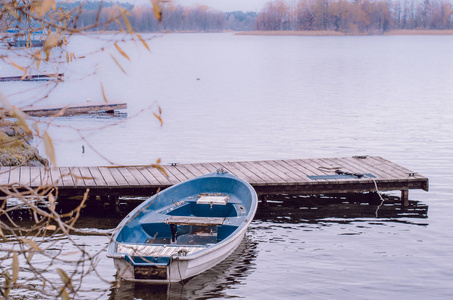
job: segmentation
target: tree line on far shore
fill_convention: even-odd
[[[77,23],[81,27],[111,18],[115,10],[113,6],[118,5],[125,7],[130,13],[128,18],[134,30],[138,32],[184,31],[197,32],[215,32],[227,30],[241,31],[260,30],[266,31],[305,30],[327,30],[353,34],[380,33],[395,29],[453,29],[452,18],[452,5],[446,0],[300,0],[289,5],[286,1],[276,0],[266,4],[260,13],[236,11],[232,12],[221,12],[202,5],[186,7],[169,2],[162,3],[162,21],[158,21],[151,6],[106,2],[73,2],[60,4],[63,8],[70,9],[81,7],[83,12],[77,11]],[[120,24],[110,22],[109,26],[93,28],[93,30],[119,30]]]
[[[243,31],[254,30],[256,25],[256,19],[258,15],[256,12],[249,12],[235,11],[226,13],[218,11],[204,5],[185,6],[177,5],[171,2],[165,2],[161,3],[162,15],[161,23],[156,17],[152,6],[148,5],[134,5],[126,3],[98,2],[72,2],[59,4],[63,9],[74,10],[74,14],[77,14],[77,22],[79,27],[83,27],[95,23],[97,19],[102,24],[104,20],[108,20],[117,11],[114,6],[118,5],[127,9],[129,12],[128,18],[134,31],[139,32],[159,32],[164,31],[197,32],[217,32],[226,30]],[[112,31],[121,29],[121,25],[116,23],[111,23],[105,27],[98,27],[91,29],[94,31]],[[78,11],[81,6],[82,12]]]
[[[330,30],[348,33],[381,33],[394,29],[432,29],[443,30],[452,28],[452,11],[451,4],[446,0],[354,0],[350,1],[344,0],[301,0],[291,7],[282,0],[278,0],[267,4],[257,17],[256,24],[257,30]]]

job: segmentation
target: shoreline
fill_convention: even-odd
[[[381,33],[374,31],[363,33],[348,33],[331,30],[275,30],[267,31],[263,30],[241,31],[228,30],[214,31],[192,31],[188,30],[174,31],[169,30],[157,31],[134,31],[134,34],[156,34],[154,35],[181,33],[234,33],[234,35],[251,35],[274,36],[364,36],[387,35],[453,35],[453,29],[438,30],[418,29],[396,29]],[[128,34],[124,31],[86,31],[72,35],[80,35],[123,34]]]
[[[383,35],[453,35],[453,30],[413,30],[403,29],[400,29],[396,30],[392,30],[384,33]]]
[[[419,30],[415,29],[411,30],[406,29],[402,30],[398,29],[399,30],[392,30],[387,32],[381,33],[368,33],[360,34],[346,33],[334,31],[276,31],[244,31],[236,32],[235,35],[251,35],[274,36],[367,36],[382,35],[386,36],[407,35],[453,35],[453,30]]]
[[[293,30],[289,31],[285,31],[281,30],[283,31],[244,31],[236,32],[235,35],[252,35],[273,36],[345,36],[346,34],[342,32],[332,31],[297,31]]]

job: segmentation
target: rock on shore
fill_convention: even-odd
[[[31,140],[32,136],[29,134],[21,127],[17,124],[3,121],[0,125],[0,166],[43,166],[48,164],[47,160],[39,155],[38,150],[34,147],[28,144],[27,141]]]

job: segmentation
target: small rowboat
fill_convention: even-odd
[[[254,216],[257,208],[257,196],[255,190],[246,182],[219,169],[217,172],[189,180],[173,186],[152,197],[133,210],[118,226],[113,235],[112,240],[109,246],[107,256],[113,258],[118,277],[130,281],[141,281],[155,283],[164,283],[179,282],[199,274],[211,268],[229,256],[238,246],[245,235],[246,231]]]

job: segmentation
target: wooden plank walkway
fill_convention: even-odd
[[[104,102],[100,103],[91,103],[72,104],[67,106],[41,106],[35,107],[31,106],[21,109],[26,113],[31,116],[62,116],[80,114],[99,111],[103,111],[112,112],[115,110],[120,110],[127,109],[127,103],[110,103]]]
[[[46,81],[55,80],[62,81],[64,76],[64,73],[56,73],[52,74],[37,74],[31,75],[31,74],[24,76],[4,76],[0,77],[0,82],[15,81]]]
[[[419,189],[428,190],[428,178],[407,169],[381,157],[373,156],[364,157],[346,157],[338,158],[253,161],[187,164],[167,165],[163,166],[168,176],[157,169],[149,166],[85,167],[63,167],[47,170],[42,167],[0,167],[0,186],[21,185],[34,188],[51,184],[58,187],[59,195],[79,195],[84,193],[88,187],[94,195],[134,195],[149,196],[159,190],[189,179],[213,172],[220,168],[249,182],[256,190],[259,195],[274,194],[296,194],[300,195],[346,193],[375,192],[375,182],[380,191],[401,190],[405,196],[409,189]]]

